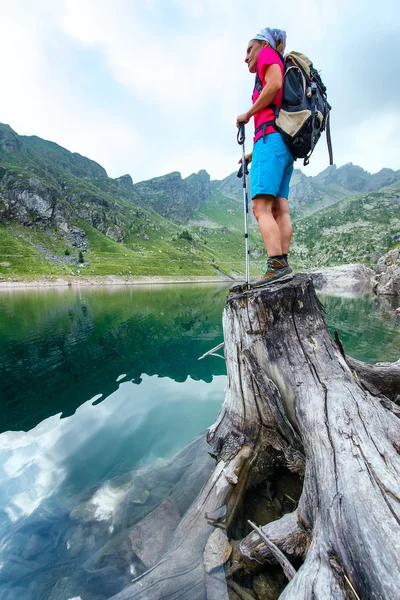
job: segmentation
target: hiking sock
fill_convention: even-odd
[[[268,259],[272,260],[276,259],[281,261],[284,256],[285,255],[276,255],[272,256],[269,256]]]
[[[270,256],[268,257],[268,261],[271,260],[278,260],[282,263],[284,264],[284,256],[282,255],[273,255],[275,256]]]
[[[282,254],[282,256],[287,265],[288,265],[288,254]]]

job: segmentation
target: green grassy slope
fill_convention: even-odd
[[[142,198],[129,176],[110,180],[103,168],[93,161],[39,138],[18,136],[10,127],[0,124],[0,278],[34,278],[38,276],[95,275],[133,275],[181,276],[244,275],[245,267],[243,205],[240,186],[235,174],[212,184],[213,195],[202,201],[199,209],[192,211],[189,222],[172,220],[151,209],[146,194],[151,193],[152,185],[142,188],[148,191]],[[292,213],[295,220],[291,262],[297,269],[354,262],[372,264],[393,245],[392,235],[400,231],[399,208],[400,185],[342,199],[343,189],[323,186],[323,182],[315,181],[318,201],[298,206]],[[264,245],[250,211],[249,230],[252,274],[259,273],[265,258]],[[49,215],[32,208],[18,213],[22,196],[32,199],[38,196],[47,201]],[[178,191],[167,177],[165,190],[158,180],[157,193],[165,192],[163,202],[176,203]],[[87,247],[82,247],[84,263],[78,263],[79,251],[71,231],[76,227],[84,232]],[[202,188],[198,184],[189,200],[196,199]],[[302,176],[298,175],[299,185],[305,185]],[[308,199],[305,187],[301,197]],[[179,180],[180,174],[171,174]]]
[[[90,248],[84,255],[84,264],[79,264],[78,259],[79,254],[77,248],[71,248],[69,257],[65,257],[65,247],[62,239],[55,230],[45,233],[14,223],[0,224],[0,279],[4,280],[22,277],[29,280],[39,276],[51,277],[88,275],[175,276],[213,276],[240,270],[240,260],[226,260],[225,248],[227,244],[234,244],[235,240],[229,240],[222,234],[216,236],[211,244],[195,233],[189,234],[190,239],[180,238],[180,234],[168,232],[168,237],[162,236],[158,239],[141,240],[134,244],[125,244],[117,243],[84,222],[79,220],[78,224],[86,233]]]
[[[241,234],[223,229],[227,216],[220,215],[221,227],[209,233],[202,228],[191,228],[163,217],[149,208],[135,203],[135,191],[128,176],[114,180],[110,179],[102,167],[80,155],[71,153],[56,144],[34,137],[18,136],[10,127],[0,124],[0,278],[33,278],[37,276],[94,275],[119,274],[123,275],[206,276],[244,272],[244,254]],[[44,217],[33,210],[17,215],[20,194],[41,195],[47,199],[57,214],[57,219]],[[84,264],[78,263],[79,251],[70,236],[59,225],[64,221],[71,231],[76,226],[85,233],[88,248],[83,250]],[[10,198],[15,208],[10,210]]]
[[[400,231],[400,186],[397,184],[392,187],[362,195],[346,198],[327,208],[321,210],[310,216],[301,218],[295,221],[291,256],[296,263],[304,268],[334,265],[356,262],[360,262],[370,265],[374,265],[379,257],[391,248],[394,242],[392,236]]]
[[[208,244],[223,252],[218,261],[228,269],[230,263],[243,275],[245,267],[244,210],[243,201],[231,198],[217,193],[204,203],[201,208],[193,214],[191,221],[191,231],[196,231],[208,236]],[[265,259],[265,249],[254,218],[251,213],[251,201],[250,201],[248,221],[249,229],[249,239],[251,259],[251,267],[254,274],[258,273]]]
[[[78,249],[66,243],[56,228],[48,229],[44,232],[33,227],[27,227],[17,223],[0,223],[0,279],[14,279],[20,277],[27,279],[33,279],[38,276],[54,277],[61,276],[97,275],[168,276],[213,276],[244,273],[244,242],[241,231],[223,231],[219,227],[208,236],[201,227],[184,229],[174,224],[165,223],[165,219],[157,215],[136,233],[134,228],[123,244],[114,241],[81,219],[76,219],[76,226],[84,231],[89,245],[82,265],[78,261],[79,253]],[[66,249],[70,254],[65,257]]]

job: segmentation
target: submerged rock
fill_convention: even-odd
[[[81,583],[78,577],[69,578],[65,577],[60,579],[54,587],[48,600],[106,600],[107,597],[101,593],[97,593],[87,589],[83,581]],[[77,591],[79,588],[79,594]]]
[[[158,562],[165,551],[181,518],[179,511],[176,504],[167,497],[159,506],[130,530],[129,535],[133,550],[146,567],[152,566]]]

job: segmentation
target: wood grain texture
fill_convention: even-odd
[[[291,283],[262,290],[257,294],[232,300],[228,311],[235,311],[234,322],[242,345],[241,354],[246,359],[246,369],[241,369],[249,381],[255,382],[260,395],[269,408],[281,402],[286,423],[278,422],[278,432],[286,439],[284,432],[291,425],[300,436],[305,458],[304,487],[297,511],[299,525],[308,532],[311,542],[303,564],[280,598],[297,600],[306,599],[346,598],[344,575],[348,578],[361,598],[396,598],[400,587],[400,459],[399,454],[400,424],[396,416],[384,408],[378,399],[360,385],[328,333],[311,281],[307,276],[297,276]],[[271,395],[271,381],[279,392]],[[274,525],[269,524],[271,539]]]
[[[206,436],[217,460],[207,482],[180,522],[164,555],[158,563],[133,582],[131,586],[116,596],[114,600],[156,600],[160,599],[203,600],[216,595],[211,590],[213,576],[222,590],[226,590],[221,579],[222,561],[218,559],[215,574],[208,561],[205,575],[204,550],[216,526],[229,531],[248,488],[265,479],[278,464],[300,474],[304,482],[299,504],[294,512],[264,526],[262,531],[289,558],[301,558],[304,562],[281,594],[282,600],[344,600],[355,596],[350,587],[364,600],[395,600],[400,596],[400,420],[390,406],[395,406],[377,387],[374,394],[364,385],[330,336],[310,277],[301,274],[291,281],[227,297],[223,318],[228,381],[225,400],[218,417]],[[249,563],[258,565],[273,560],[271,552],[254,532],[242,540],[226,571],[229,577]]]

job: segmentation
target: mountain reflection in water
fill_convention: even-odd
[[[0,600],[67,600],[80,597],[84,600],[106,600],[128,585],[144,568],[132,549],[133,538],[140,545],[136,524],[153,509],[174,498],[174,510],[168,508],[172,523],[178,520],[196,496],[212,463],[206,451],[204,437],[190,442],[213,422],[223,401],[226,378],[225,362],[213,356],[198,362],[199,357],[222,341],[221,316],[227,289],[213,285],[12,291],[0,294],[0,395],[2,412],[0,446]],[[393,305],[368,297],[356,299],[321,296],[330,330],[338,330],[347,354],[372,362],[399,359],[399,324]]]
[[[211,382],[214,375],[226,374],[224,362],[218,359],[198,361],[198,357],[223,340],[221,317],[226,291],[212,286],[197,286],[167,286],[56,290],[16,291],[0,294],[0,397],[6,408],[2,415],[1,430],[16,429],[29,430],[49,415],[60,413],[65,417],[73,414],[79,405],[99,394],[102,400],[119,388],[118,378],[122,374],[129,380],[139,383],[142,374],[168,377],[178,382],[184,382],[189,376],[193,379]]]

